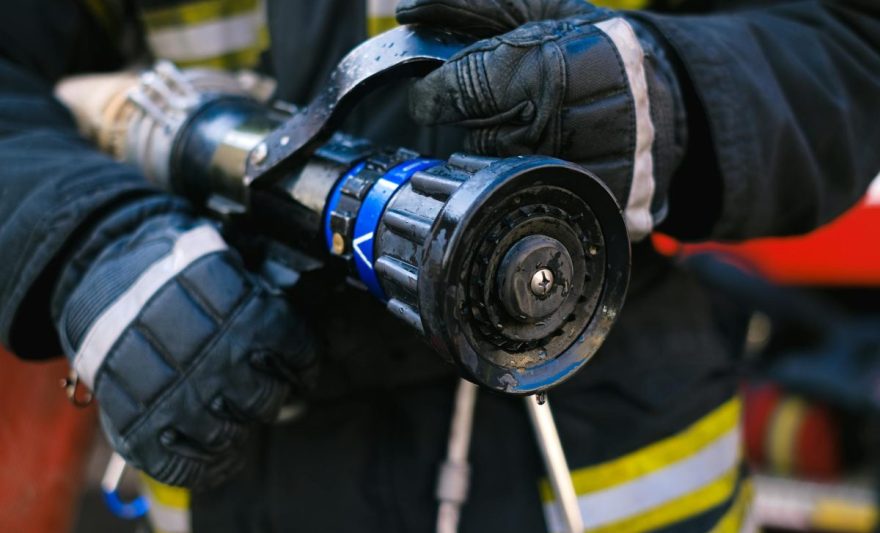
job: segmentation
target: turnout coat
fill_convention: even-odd
[[[57,273],[72,245],[115,204],[152,190],[137,171],[103,156],[78,135],[70,114],[52,97],[52,84],[67,74],[118,69],[159,55],[183,66],[255,67],[277,78],[279,98],[301,104],[316,93],[341,55],[372,33],[393,24],[393,1],[295,0],[186,2],[177,0],[25,0],[6,3],[0,33],[0,341],[20,358],[41,359],[61,354],[49,307]],[[753,2],[667,0],[650,5],[637,1],[621,3],[647,9],[633,14],[660,31],[678,55],[689,109],[690,153],[673,181],[667,218],[660,229],[683,239],[737,239],[807,232],[836,216],[857,200],[880,169],[880,4],[873,0],[800,0]],[[739,529],[746,513],[750,485],[740,466],[736,360],[738,338],[720,325],[719,309],[695,279],[642,243],[635,244],[630,296],[618,323],[597,357],[576,377],[550,394],[589,531],[698,531]],[[251,443],[245,469],[223,485],[191,497],[194,531],[430,531],[435,519],[434,483],[446,446],[456,376],[442,362],[368,296],[318,272],[300,281],[294,299],[325,344],[319,388],[307,398],[305,415],[267,428]],[[460,523],[462,532],[555,530],[559,523],[522,402],[485,393],[478,397],[471,454],[473,486]],[[442,156],[459,147],[456,131],[421,129],[408,120],[403,86],[378,94],[354,113],[345,129],[380,143],[401,145]],[[223,19],[254,38],[194,48],[181,36]]]

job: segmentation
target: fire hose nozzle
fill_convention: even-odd
[[[605,339],[623,304],[629,276],[630,253],[625,224],[613,196],[599,180],[580,167],[549,157],[533,156],[498,159],[455,154],[448,162],[417,170],[388,203],[371,239],[374,268],[387,308],[423,332],[431,345],[455,364],[467,379],[497,391],[520,395],[544,391],[573,375],[591,358]]]

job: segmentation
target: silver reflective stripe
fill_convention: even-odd
[[[395,11],[398,0],[368,0],[367,5],[367,9],[368,17],[381,17],[386,18],[395,16]]]
[[[256,10],[225,18],[194,25],[152,30],[148,32],[147,40],[154,55],[161,58],[179,62],[194,61],[212,58],[252,47],[260,43],[260,33],[266,25],[265,11],[261,2]]]
[[[689,457],[646,475],[612,487],[578,496],[578,501],[587,531],[602,527],[645,513],[694,492],[722,478],[739,465],[740,430],[737,426]],[[545,511],[548,521],[548,529],[552,532],[566,531],[555,503],[545,504]]]
[[[189,533],[192,531],[191,526],[191,515],[189,507],[178,507],[170,506],[164,503],[147,491],[147,496],[149,503],[148,515],[149,521],[153,531],[164,533]]]
[[[866,197],[866,201],[867,205],[873,206],[880,205],[880,173],[878,173],[869,186]]]
[[[166,283],[192,263],[203,256],[227,249],[227,245],[215,229],[209,225],[202,225],[183,233],[176,241],[170,253],[154,263],[138,277],[134,284],[130,287],[101,314],[88,330],[73,362],[73,366],[80,379],[92,390],[94,386],[95,375],[111,349],[125,330],[138,315],[148,300]]]
[[[647,236],[653,228],[653,219],[650,210],[655,188],[654,168],[652,151],[655,135],[655,131],[651,116],[650,102],[644,65],[644,52],[638,39],[629,23],[624,18],[612,18],[595,25],[609,37],[617,49],[622,59],[634,101],[636,121],[636,144],[632,184],[625,211],[625,216],[629,234],[633,240],[640,240]]]

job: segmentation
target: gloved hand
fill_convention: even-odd
[[[257,421],[272,421],[292,386],[305,379],[316,359],[310,336],[279,293],[258,277],[246,271],[237,252],[229,248],[211,222],[189,215],[183,202],[168,196],[159,195],[131,203],[110,215],[84,240],[63,270],[53,297],[53,312],[64,350],[81,381],[93,390],[100,407],[102,425],[114,448],[133,465],[162,482],[192,487],[215,484],[234,468],[240,447]]]
[[[685,110],[677,77],[663,43],[644,26],[615,12],[597,8],[585,2],[549,2],[541,0],[506,2],[487,0],[403,0],[397,10],[399,22],[430,25],[482,35],[502,34],[470,45],[412,87],[409,106],[415,120],[425,125],[456,124],[470,129],[465,148],[480,154],[503,156],[535,153],[559,157],[582,165],[607,183],[625,211],[629,232],[634,239],[644,238],[665,214],[665,197],[673,174],[682,161],[687,134]],[[567,19],[526,22],[533,19],[559,15]]]

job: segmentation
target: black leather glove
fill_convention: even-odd
[[[668,185],[683,156],[687,132],[684,107],[676,73],[661,42],[646,27],[615,12],[594,7],[586,3],[559,2],[557,14],[576,13],[567,18],[526,23],[506,33],[474,43],[412,87],[410,106],[414,119],[423,124],[457,124],[471,129],[465,148],[481,154],[504,156],[535,153],[555,156],[581,164],[606,182],[624,208],[631,237],[641,239],[664,217]],[[542,17],[554,12],[544,1],[498,2],[483,0],[468,2],[453,0],[409,0],[402,2],[397,13],[400,22],[419,23],[484,35],[501,32],[529,17]]]
[[[294,382],[299,382],[315,363],[313,344],[302,322],[296,318],[282,296],[258,277],[246,271],[237,252],[229,248],[211,222],[191,216],[182,201],[159,195],[131,203],[110,215],[93,230],[63,270],[53,298],[53,310],[64,350],[81,381],[93,390],[100,407],[102,425],[114,448],[129,462],[164,483],[194,487],[214,484],[234,469],[240,446],[257,421],[272,421]]]

